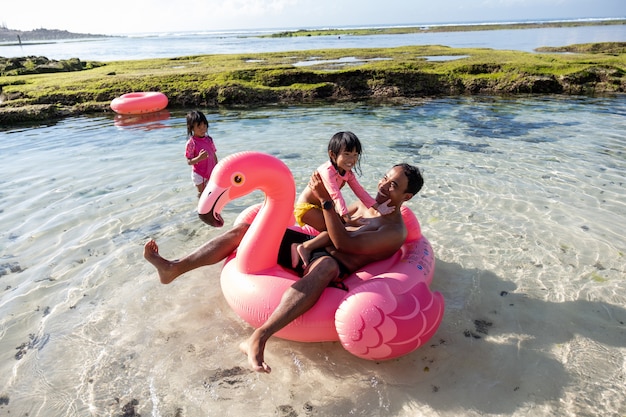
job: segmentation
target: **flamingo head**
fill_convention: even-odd
[[[229,202],[259,189],[265,192],[266,196],[282,196],[290,200],[292,205],[295,194],[295,186],[291,172],[285,164],[276,157],[259,152],[248,151],[230,155],[222,159],[213,170],[210,180],[202,194],[198,203],[198,213],[201,220],[214,227],[222,227],[224,223],[221,213],[224,206]],[[292,183],[291,187],[285,187],[285,183]]]

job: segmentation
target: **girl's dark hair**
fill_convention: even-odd
[[[194,126],[201,124],[205,124],[209,127],[209,124],[205,116],[202,112],[198,111],[191,111],[186,115],[187,127],[187,132],[188,136],[192,136]]]
[[[418,168],[412,165],[405,163],[401,163],[393,166],[396,167],[401,167],[408,180],[407,188],[406,188],[405,192],[415,195],[420,191],[423,186],[424,182],[423,178]]]
[[[348,131],[344,132],[339,132],[333,135],[330,140],[328,146],[328,151],[333,153],[336,157],[344,150],[349,152],[356,151],[359,156],[355,165],[354,170],[358,175],[361,175],[360,160],[360,156],[362,152],[362,146],[360,141],[354,133]],[[335,162],[331,158],[331,162],[336,169],[338,168]]]

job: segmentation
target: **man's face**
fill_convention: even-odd
[[[388,171],[379,182],[378,187],[378,192],[376,196],[376,202],[381,203],[391,199],[392,205],[396,205],[401,202],[407,200],[408,195],[405,191],[408,185],[408,180],[401,167],[394,167]]]

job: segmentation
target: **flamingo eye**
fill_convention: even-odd
[[[238,186],[242,185],[245,181],[245,176],[241,173],[234,173],[231,178],[231,182],[234,186]]]

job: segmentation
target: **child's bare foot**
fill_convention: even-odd
[[[247,355],[249,364],[254,372],[267,373],[271,373],[271,368],[264,361],[264,344],[253,334],[247,341],[241,342],[239,347],[242,352]]]
[[[310,256],[310,251],[305,248],[302,244],[294,243],[291,246],[291,254],[292,268],[296,268],[301,260],[303,265],[303,269],[307,267]]]
[[[312,252],[305,248],[303,244],[299,244],[296,248],[297,251],[299,256],[302,260],[303,264],[303,268],[307,268],[309,260],[310,260],[311,253]]]
[[[172,263],[159,255],[158,250],[158,246],[154,240],[151,240],[144,245],[144,258],[154,266],[157,270],[161,283],[168,284],[174,280],[178,275],[174,269]]]
[[[297,267],[300,261],[300,257],[297,248],[300,244],[296,243],[292,243],[291,246],[291,264],[294,269]]]

